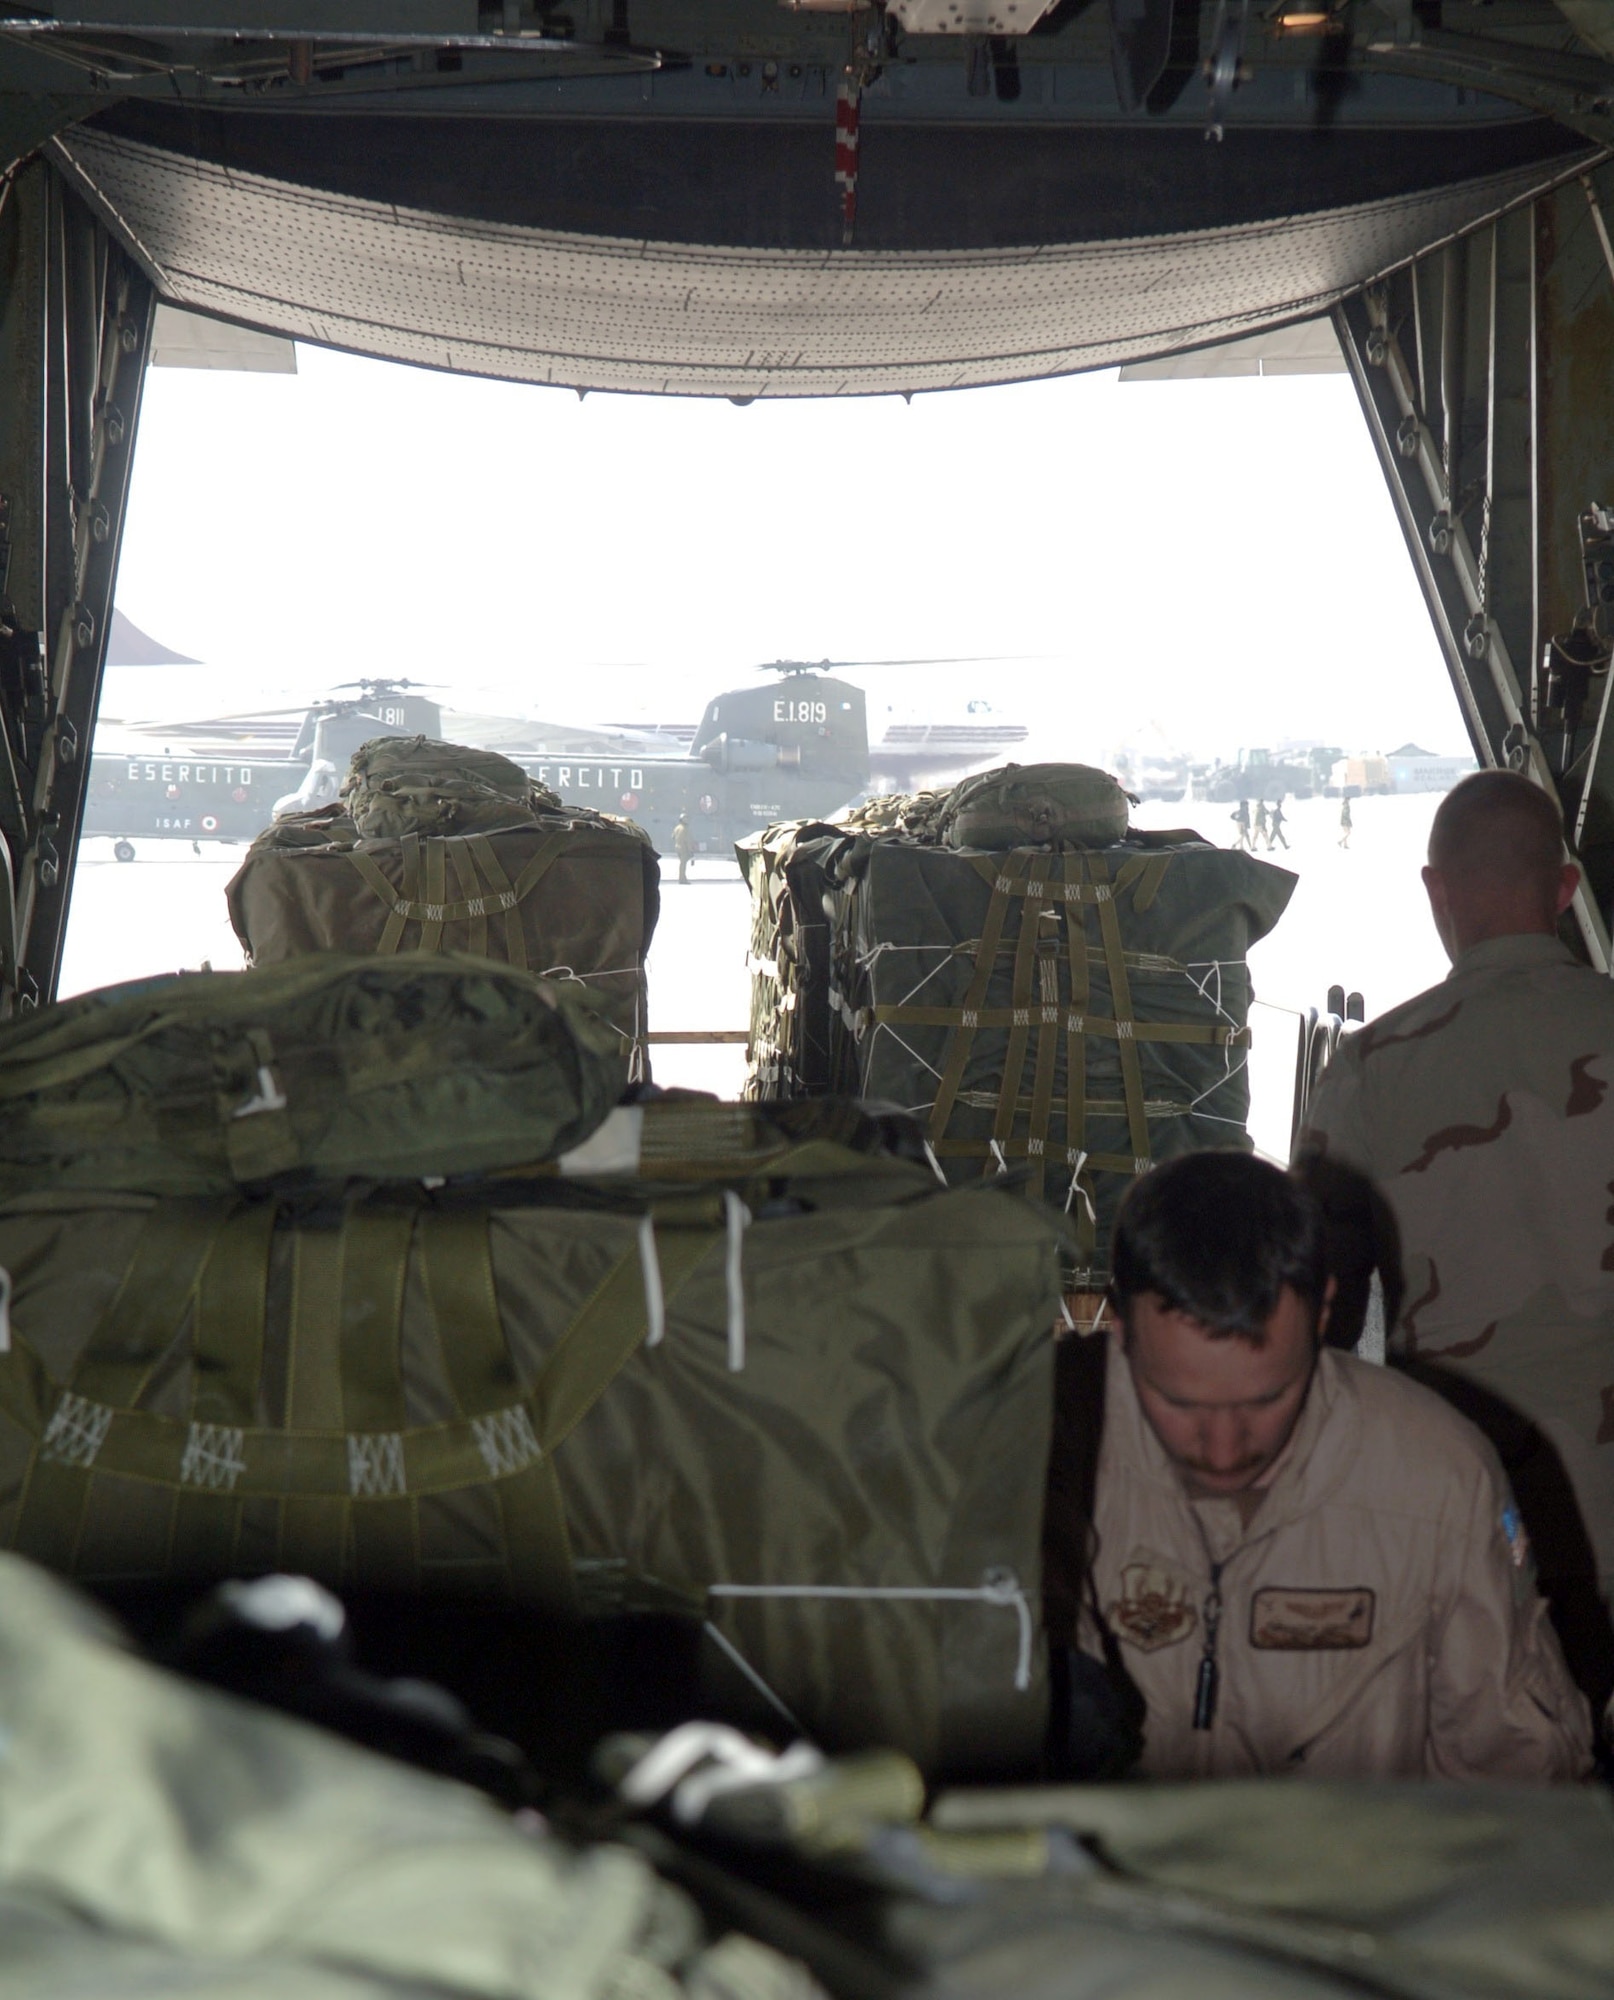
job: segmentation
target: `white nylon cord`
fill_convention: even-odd
[[[895,1040],[920,1068],[926,1070],[939,1081],[942,1080],[942,1072],[924,1058],[887,1022],[879,1022],[875,1024],[875,1035],[885,1033]]]
[[[581,974],[569,965],[558,965],[546,969],[538,976],[548,978],[586,984],[591,981],[640,974],[644,968],[639,965],[599,969]]]
[[[1087,1150],[1082,1150],[1076,1156],[1069,1186],[1064,1204],[1064,1212],[1069,1214],[1077,1193],[1081,1195],[1090,1220],[1096,1224],[1096,1212],[1089,1192],[1080,1182],[1080,1176],[1088,1157]]]
[[[752,1220],[751,1213],[739,1196],[730,1189],[724,1196],[727,1226],[725,1273],[727,1308],[728,1369],[732,1372],[742,1372],[746,1356],[746,1331],[743,1260],[743,1237]]]
[[[638,1244],[643,1280],[647,1320],[646,1347],[655,1347],[663,1341],[666,1329],[664,1291],[652,1216],[647,1212],[641,1219],[638,1228]]]
[[[13,1287],[10,1272],[0,1265],[0,1353],[9,1352],[11,1347],[10,1305]]]
[[[1004,1568],[987,1571],[980,1586],[973,1588],[959,1587],[712,1584],[707,1591],[710,1597],[858,1600],[974,1602],[1013,1609],[1018,1616],[1019,1641],[1014,1683],[1016,1691],[1025,1692],[1030,1685],[1035,1630],[1029,1604],[1015,1573]]]
[[[767,1783],[778,1784],[816,1774],[824,1765],[823,1755],[808,1742],[797,1742],[781,1753],[770,1752],[727,1725],[692,1721],[676,1728],[649,1749],[618,1783],[619,1796],[632,1805],[649,1806],[670,1795],[672,1816],[683,1824],[697,1824],[712,1800],[725,1793]]]
[[[932,1146],[931,1142],[927,1138],[922,1141],[924,1154],[938,1182],[945,1188],[948,1184],[946,1175]]]

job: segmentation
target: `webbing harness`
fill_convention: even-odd
[[[580,975],[570,969],[532,965],[520,912],[523,903],[568,847],[568,830],[549,834],[512,883],[487,833],[427,838],[411,832],[400,837],[402,884],[396,887],[370,853],[346,849],[346,857],[389,913],[375,951],[381,956],[401,952],[409,925],[420,927],[415,948],[431,952],[461,948],[478,957],[487,957],[490,920],[501,918],[506,962],[519,970],[591,980],[625,977],[633,982],[635,1001],[630,1077],[642,1079],[646,1049],[643,1024],[644,974],[640,966]],[[444,944],[445,927],[465,926],[465,937]],[[451,901],[447,885],[451,872],[459,894]]]
[[[420,927],[418,950],[441,951],[444,926],[464,924],[469,928],[465,948],[475,956],[487,956],[490,918],[502,917],[506,958],[515,967],[531,971],[519,907],[565,850],[566,834],[551,833],[512,883],[486,834],[423,839],[413,832],[401,838],[402,886],[395,886],[371,855],[351,848],[346,856],[389,913],[376,951],[384,956],[402,951],[405,932],[412,922]],[[447,883],[450,870],[455,877],[458,899],[450,900]]]
[[[1125,860],[1111,881],[1106,859],[1097,853],[1018,850],[1001,857],[969,858],[992,891],[965,996],[957,1008],[904,1003],[875,1005],[873,1023],[943,1026],[951,1030],[928,1128],[929,1143],[937,1157],[979,1159],[989,1177],[1010,1160],[1029,1162],[1033,1192],[1043,1194],[1049,1162],[1062,1159],[1083,1199],[1076,1216],[1082,1248],[1091,1250],[1097,1237],[1089,1177],[1096,1171],[1135,1176],[1151,1165],[1150,1114],[1163,1115],[1145,1094],[1139,1042],[1207,1044],[1230,1049],[1248,1044],[1249,1030],[1223,1023],[1177,1020],[1141,1022],[1136,1017],[1116,904],[1125,894],[1139,912],[1151,906],[1173,857],[1165,852]],[[957,1108],[979,1100],[962,1086],[976,1034],[997,1028],[1009,1031],[992,1135],[985,1140],[948,1135]],[[1102,1038],[1117,1044],[1130,1154],[1087,1151],[1087,1116],[1111,1110],[1110,1102],[1086,1095],[1086,1054],[1089,1041]],[[986,999],[1001,957],[1012,953],[1011,1004],[987,1006]],[[1064,1144],[1054,1137],[1058,1043],[1065,1038]],[[1094,1012],[1090,961],[1095,957],[1105,967],[1111,1012]],[[1035,1049],[1029,1097],[1023,1087],[1034,1033]],[[1061,994],[1060,920],[1064,929],[1065,992]],[[1089,913],[1097,913],[1097,951],[1089,934]]]
[[[277,1564],[328,1580],[413,1589],[420,1580],[420,1498],[491,1486],[500,1508],[508,1586],[514,1595],[570,1604],[573,1564],[553,1456],[647,1337],[647,1290],[636,1237],[583,1304],[524,1393],[498,1312],[486,1214],[356,1205],[337,1229],[299,1228],[295,1234],[283,1429],[258,1421],[275,1205],[174,1199],[149,1212],[120,1287],[63,1386],[21,1338],[0,1377],[0,1408],[35,1439],[12,1546],[60,1573],[77,1571],[97,1472],[140,1481],[170,1495],[165,1574],[227,1575],[234,1566],[246,1501],[280,1502]],[[411,1426],[405,1407],[401,1344],[404,1285],[412,1243],[419,1256],[453,1416]],[[656,1244],[660,1280],[669,1301],[726,1231],[703,1224],[663,1228]],[[192,1323],[190,1415],[186,1420],[137,1407],[166,1362],[171,1365],[187,1318]],[[151,1574],[150,1513],[141,1514],[139,1569]],[[97,1515],[99,1541],[118,1524]]]

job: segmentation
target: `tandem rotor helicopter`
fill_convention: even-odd
[[[716,695],[693,730],[609,725],[577,726],[449,710],[409,679],[365,678],[306,708],[183,723],[103,724],[92,755],[83,834],[114,838],[117,859],[134,860],[136,839],[249,842],[279,815],[315,809],[336,799],[353,750],[375,736],[422,734],[499,750],[569,803],[633,819],[665,852],[679,817],[686,817],[700,852],[728,854],[737,839],[777,819],[825,817],[876,788],[890,790],[953,775],[1010,754],[1028,734],[1024,727],[998,720],[983,701],[962,724],[897,724],[871,752],[865,690],[839,677],[840,670],[971,663],[967,660],[771,661],[757,671],[777,678]]]

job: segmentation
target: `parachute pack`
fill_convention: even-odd
[[[746,1095],[758,1102],[835,1090],[894,1104],[922,1120],[937,1167],[953,1183],[1023,1168],[1031,1190],[1073,1215],[1086,1268],[1102,1278],[1112,1216],[1127,1183],[1156,1160],[1196,1148],[1247,1145],[1250,980],[1245,953],[1282,915],[1296,878],[1268,863],[1210,846],[1190,832],[1113,832],[1126,798],[1114,781],[1082,767],[1013,767],[966,781],[951,794],[878,801],[839,824],[808,822],[771,827],[739,849],[753,894],[751,1066]],[[986,850],[952,844],[965,834],[1008,831],[1011,824],[1060,829],[1041,843]],[[1081,844],[1069,830],[1082,826],[1103,844]]]
[[[256,839],[226,893],[232,924],[250,961],[261,968],[312,952],[463,952],[558,980],[579,981],[604,1002],[605,1016],[628,1042],[637,1074],[644,1072],[645,961],[659,912],[659,867],[647,837],[630,822],[567,805],[502,754],[416,737],[375,739],[355,753],[339,804],[279,820]]]

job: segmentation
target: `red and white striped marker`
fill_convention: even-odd
[[[859,137],[862,84],[860,77],[849,67],[842,75],[837,96],[836,122],[835,181],[841,192],[843,247],[849,247],[853,240],[856,219],[859,149]]]

